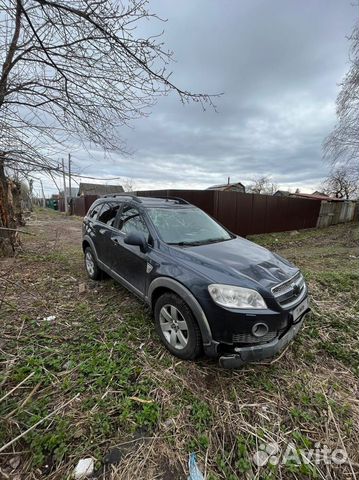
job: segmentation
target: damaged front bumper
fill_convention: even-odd
[[[234,349],[235,353],[222,355],[219,359],[220,367],[232,369],[237,368],[251,362],[255,362],[272,357],[287,346],[300,330],[304,322],[305,317],[310,311],[309,307],[302,315],[299,321],[292,325],[286,333],[270,342],[264,344],[241,347],[237,347]]]

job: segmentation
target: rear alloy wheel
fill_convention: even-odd
[[[164,344],[169,351],[176,356],[183,359],[194,359],[202,352],[202,339],[199,327],[188,305],[178,296],[172,293],[166,293],[157,300],[154,311],[156,327],[159,334]]]
[[[85,267],[88,275],[91,279],[96,280],[100,279],[101,275],[101,271],[98,267],[93,253],[90,247],[85,248]]]

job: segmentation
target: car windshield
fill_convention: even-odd
[[[225,229],[200,209],[194,208],[148,208],[147,211],[162,240],[169,244],[182,245],[198,245],[219,242],[231,239],[232,237]]]

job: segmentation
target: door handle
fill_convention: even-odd
[[[120,245],[120,243],[118,239],[116,238],[112,238],[113,243],[116,245]]]

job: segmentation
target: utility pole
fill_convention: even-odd
[[[41,188],[43,200],[43,207],[46,207],[46,201],[44,192],[42,180],[40,179]],[[32,193],[32,189],[31,187],[31,191]]]
[[[71,184],[71,155],[69,152],[68,157],[68,167],[69,183],[69,194],[70,198],[72,197]]]
[[[64,204],[65,212],[67,215],[68,211],[67,197],[66,190],[66,180],[65,167],[64,160],[62,157],[62,161],[63,179],[64,197]]]

